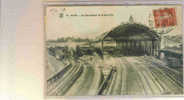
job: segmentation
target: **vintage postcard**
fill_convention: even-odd
[[[164,96],[183,95],[183,72],[182,47],[183,49],[182,40],[182,9],[181,5],[137,5],[132,6],[118,5],[110,5],[102,6],[96,5],[92,6],[60,6],[47,6],[45,9],[45,32],[46,36],[45,45],[46,64],[45,69],[45,90],[46,96],[96,96],[100,95],[107,96],[116,96],[120,95],[123,96],[127,95],[138,96]]]

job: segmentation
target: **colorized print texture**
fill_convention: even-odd
[[[45,16],[46,48],[46,61],[45,72],[46,96],[86,96],[109,95],[115,96],[120,95],[156,96],[161,95],[183,95],[183,72],[182,49],[182,7],[177,5],[159,6],[149,5],[151,6],[49,6],[45,8],[46,12]]]

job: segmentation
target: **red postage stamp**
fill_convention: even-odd
[[[176,13],[175,8],[165,8],[163,9],[159,9],[153,10],[154,19],[155,23],[155,27],[158,28],[162,27],[175,26],[177,24],[176,17]]]

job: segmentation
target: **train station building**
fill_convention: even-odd
[[[114,50],[117,51],[115,50],[119,51],[120,54],[128,56],[146,55],[158,56],[160,48],[160,43],[161,39],[159,35],[155,31],[144,25],[143,24],[135,23],[130,19],[129,23],[123,24],[120,25],[116,27],[109,32],[105,34],[101,40],[101,47],[103,51],[103,52],[110,51],[109,49],[113,49],[107,44],[112,43],[114,43]]]

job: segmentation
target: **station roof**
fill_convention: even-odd
[[[125,24],[122,24],[116,27],[106,34],[103,38],[104,39],[106,39],[108,37],[112,38],[116,40],[159,40],[160,38],[160,37],[157,32],[144,25],[135,23],[129,23]]]

